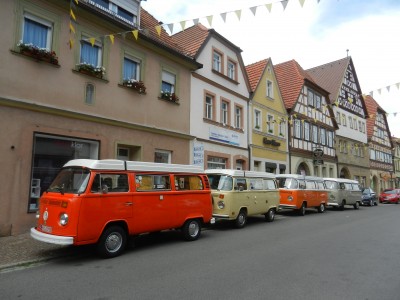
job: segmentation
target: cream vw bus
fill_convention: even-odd
[[[213,200],[213,217],[217,220],[225,219],[226,220],[233,220],[236,227],[241,228],[245,226],[247,221],[248,216],[264,214],[266,221],[271,222],[274,220],[276,212],[279,206],[279,194],[274,175],[262,172],[236,170],[222,169],[210,169],[205,171],[209,179]]]
[[[339,208],[339,209],[343,210],[345,205],[353,205],[354,209],[358,209],[360,205],[362,194],[358,181],[348,179],[340,178],[324,178],[325,184],[328,190],[329,197],[328,198],[328,205]]]

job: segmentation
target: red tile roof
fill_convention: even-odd
[[[195,57],[201,47],[210,34],[210,31],[206,27],[199,23],[188,28],[173,35],[172,39],[184,49],[189,56]]]
[[[351,57],[347,57],[342,59],[319,66],[306,70],[318,83],[319,87],[320,86],[330,93],[329,100],[330,98],[330,103],[334,103],[338,97],[343,80],[347,69],[351,59]]]
[[[367,110],[367,117],[368,115],[367,122],[367,135],[369,139],[373,136],[376,117],[379,109],[379,113],[383,113],[384,114],[386,113],[379,105],[374,98],[369,95],[365,96],[364,95],[364,100]]]
[[[302,88],[305,83],[305,79],[317,85],[311,76],[294,60],[291,60],[286,62],[275,65],[274,68],[280,90],[286,109],[291,109],[297,101],[299,97]]]
[[[249,65],[245,67],[249,79],[251,90],[251,92],[254,92],[257,86],[270,59],[268,58],[263,60],[262,60]]]

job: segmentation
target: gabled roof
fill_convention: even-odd
[[[306,81],[306,80],[318,86],[317,84],[309,74],[294,60],[291,60],[286,62],[275,65],[274,68],[280,90],[286,109],[291,109],[297,101],[302,88]]]
[[[251,92],[254,92],[262,76],[267,65],[270,60],[269,58],[262,60],[246,66],[246,71],[249,79],[251,90]]]
[[[209,35],[209,31],[206,27],[201,24],[199,24],[190,27],[173,35],[172,37],[174,41],[182,47],[186,52],[189,56],[195,57],[201,47],[206,39],[207,39]]]
[[[338,97],[340,90],[346,71],[351,60],[351,57],[347,57],[342,59],[319,66],[312,68],[307,70],[308,73],[315,78],[318,84],[330,93],[330,103],[334,103]]]
[[[365,96],[364,95],[364,100],[366,107],[367,111],[367,115],[368,117],[366,123],[367,121],[367,135],[369,140],[373,135],[376,117],[377,113],[383,114],[388,132],[389,138],[390,136],[390,132],[387,121],[386,116],[386,111],[378,104],[374,98],[369,95]]]

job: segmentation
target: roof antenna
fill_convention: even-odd
[[[347,54],[347,58],[349,55],[349,49],[346,50]]]

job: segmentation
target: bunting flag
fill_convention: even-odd
[[[249,8],[250,10],[253,14],[254,17],[256,15],[257,7],[258,6],[253,6],[255,7],[251,7]]]
[[[226,22],[226,17],[227,13],[221,13],[220,15],[224,23]]]
[[[76,9],[76,5],[80,4],[78,0],[70,0],[70,10],[69,17],[70,15],[69,30],[69,48],[72,49],[75,43],[75,33],[76,35],[75,25],[77,20],[76,19],[76,12],[75,14]]]
[[[299,0],[301,7],[303,7],[305,0]]]
[[[133,30],[132,33],[136,40],[138,39],[138,30]]]
[[[240,21],[241,15],[241,10],[236,10],[235,13],[239,21]]]
[[[272,3],[268,3],[270,4],[265,4],[266,7],[269,12],[271,13],[272,5]]]
[[[109,35],[109,37],[112,45],[113,43],[114,45],[114,35]],[[92,44],[92,46],[93,46],[93,45]]]
[[[161,25],[157,25],[155,28],[158,35],[159,37],[161,34]]]

